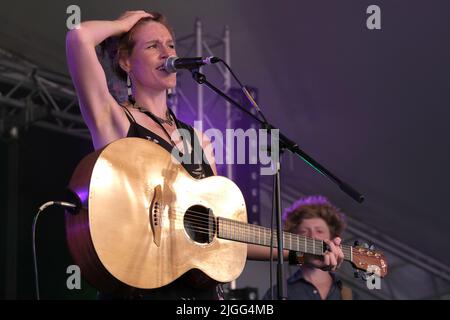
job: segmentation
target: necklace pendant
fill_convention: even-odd
[[[162,124],[166,123],[167,124],[171,127],[174,123],[172,118],[170,114],[168,109],[166,109],[166,115],[165,113],[166,119],[159,117],[150,111],[144,108],[137,103],[134,103],[133,106],[135,108],[141,112],[144,113],[148,113],[152,115],[154,117]]]

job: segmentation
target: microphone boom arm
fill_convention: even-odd
[[[279,131],[280,148],[289,150],[292,153],[297,155],[305,162],[315,170],[333,182],[344,192],[359,203],[363,202],[365,197],[360,193],[348,184],[344,182],[311,157],[299,147],[297,143],[294,142]],[[190,70],[195,81],[200,84],[204,84],[222,97],[236,107],[247,114],[262,125],[265,129],[269,130],[278,129],[269,123],[261,120],[241,105],[212,84],[207,80],[205,75],[199,72],[198,68]]]

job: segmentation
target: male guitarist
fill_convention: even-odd
[[[345,226],[344,216],[342,212],[332,204],[324,196],[309,196],[296,201],[292,206],[285,211],[283,218],[285,225],[284,230],[290,233],[294,233],[319,240],[326,240],[341,236]],[[337,261],[324,265],[318,257],[313,255],[304,254],[299,268],[287,281],[288,299],[311,300],[331,300],[352,299],[352,293],[350,289],[344,286],[336,274],[330,272]],[[273,292],[269,289],[263,299],[270,299]],[[296,256],[291,254],[291,262],[297,264]],[[325,257],[325,259],[335,259],[331,255],[329,258]],[[276,287],[274,287],[274,294],[276,294]]]

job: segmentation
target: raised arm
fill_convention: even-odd
[[[113,21],[88,21],[81,24],[79,29],[74,29],[68,32],[66,38],[66,48],[67,60],[70,74],[76,90],[81,110],[83,117],[93,136],[95,146],[101,144],[104,137],[110,136],[113,129],[114,113],[122,111],[118,108],[113,108],[117,103],[109,92],[106,77],[103,69],[97,57],[95,47],[108,37],[119,35],[130,30],[134,24],[142,18],[152,15],[143,11],[134,11],[132,12],[127,12],[118,19]]]

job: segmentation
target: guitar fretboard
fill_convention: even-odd
[[[225,239],[252,244],[260,245],[270,247],[272,241],[272,245],[275,249],[278,246],[277,241],[277,232],[275,231],[272,233],[270,229],[265,227],[241,222],[220,217],[217,218],[218,228],[218,237]],[[283,232],[283,237],[282,235],[284,249],[317,255],[323,255],[327,245],[321,240],[317,240],[300,235],[291,233]],[[342,249],[344,254],[344,259],[348,261],[352,261],[352,247],[347,245],[342,245]]]

